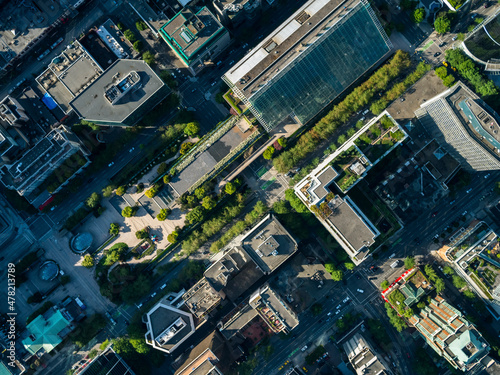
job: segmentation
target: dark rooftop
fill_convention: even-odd
[[[125,60],[118,60],[108,68],[105,72],[77,97],[70,102],[70,104],[79,116],[88,120],[97,122],[101,121],[121,123],[134,112],[165,84],[143,60]],[[116,103],[112,104],[104,98],[104,94],[112,85],[116,84],[132,72],[137,72],[140,82],[132,89],[124,94]]]
[[[446,183],[457,172],[460,167],[460,163],[443,148],[439,144],[434,138],[423,148],[417,152],[414,156],[419,165],[424,165],[432,176],[439,182]]]
[[[185,8],[181,11],[172,19],[160,29],[161,33],[165,34],[181,53],[189,60],[221,30],[225,29],[207,8],[204,7],[196,13],[189,8]]]
[[[118,354],[116,354],[110,347],[108,349],[95,358],[89,365],[80,372],[81,375],[134,375],[134,373]]]
[[[154,306],[147,314],[148,340],[154,341],[154,346],[170,351],[175,350],[175,348],[192,334],[194,333],[195,329],[193,318],[191,314],[170,305],[163,301]]]
[[[203,317],[211,311],[215,307],[219,304],[221,300],[221,296],[214,290],[208,281],[204,276],[200,281],[199,281],[182,296],[187,306],[192,313],[199,319]]]

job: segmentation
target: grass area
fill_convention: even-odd
[[[403,314],[405,305],[404,306],[404,301],[406,300],[405,296],[397,289],[396,289],[387,296],[388,301],[389,300],[393,307],[395,307],[400,314]]]
[[[361,156],[358,152],[356,148],[353,146],[347,150],[339,154],[336,158],[332,160],[331,164],[337,171],[342,170],[352,163],[355,159],[360,157]]]
[[[360,176],[347,169],[346,169],[337,180],[336,182],[339,188],[344,192],[357,181],[360,177]]]
[[[241,109],[238,106],[238,102],[235,101],[232,96],[232,90],[230,90],[223,95],[224,98],[231,107],[236,111],[238,115],[241,115],[242,113]]]
[[[476,284],[483,292],[487,297],[488,299],[493,300],[493,298],[488,289],[480,279],[473,273],[472,272],[469,276],[473,279]]]

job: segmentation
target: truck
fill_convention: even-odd
[[[75,301],[82,310],[85,310],[86,308],[86,307],[78,297],[77,298],[76,296]]]

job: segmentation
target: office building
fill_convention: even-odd
[[[95,374],[104,375],[135,375],[135,374],[124,360],[113,350],[112,346],[110,346],[93,359],[79,374],[82,375],[97,375]]]
[[[468,372],[478,365],[488,354],[490,349],[489,345],[476,328],[464,318],[461,312],[450,305],[442,297],[438,296],[422,309],[419,315],[414,315],[409,319],[409,323],[417,329],[420,334],[429,345],[439,355],[445,358],[454,368],[464,372]]]
[[[251,20],[255,19],[259,13],[262,4],[261,0],[217,0],[212,3],[219,19],[224,25],[232,26],[235,27],[240,25],[244,22],[247,23]]]
[[[422,125],[442,146],[442,148],[460,162],[463,168],[470,171],[484,171],[500,169],[500,135],[499,116],[474,93],[463,84],[459,82],[451,88],[422,104],[415,114]]]
[[[236,64],[223,76],[224,80],[268,131],[284,122],[301,125],[305,124],[367,72],[382,62],[391,51],[392,45],[367,1],[363,0],[310,0]]]
[[[171,92],[168,87],[144,61],[138,60],[121,59],[114,63],[70,102],[71,107],[81,119],[105,126],[134,126],[146,113],[150,111],[166,97]]]
[[[66,183],[80,170],[89,164],[88,153],[82,146],[78,138],[69,129],[62,125],[52,130],[19,158],[12,163],[6,164],[0,168],[0,182],[9,189],[17,191],[20,195],[25,196],[30,202],[36,198],[37,188],[50,176],[57,171],[60,166],[65,163],[65,172],[71,171],[70,177],[65,176],[55,182],[57,186],[53,185],[54,189],[51,193],[55,193]]]
[[[207,8],[204,7],[197,11],[190,8],[185,8],[178,13],[159,30],[160,34],[176,55],[189,70],[194,75],[198,74],[205,66],[213,64],[216,57],[229,45],[230,39],[229,33]]]
[[[154,348],[171,354],[176,348],[195,332],[195,325],[192,314],[186,311],[181,308],[184,303],[181,297],[185,291],[183,290],[177,294],[171,293],[157,303],[147,314],[143,316],[143,321],[147,327],[147,331],[145,335],[146,343],[150,345]]]
[[[380,375],[391,375],[392,373],[385,364],[383,359],[378,357],[377,354],[364,338],[357,332],[355,335],[343,344],[344,349],[352,366],[355,370],[357,375],[365,375],[369,374]]]

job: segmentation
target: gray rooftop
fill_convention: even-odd
[[[199,319],[203,317],[211,311],[215,307],[219,304],[221,300],[221,296],[214,290],[208,281],[204,276],[199,282],[198,282],[184,294],[182,298],[185,300],[186,305],[193,314],[195,316]]]
[[[115,62],[96,80],[86,89],[70,103],[72,107],[79,116],[90,121],[122,122],[128,117],[160,89],[166,85],[163,82],[145,62],[141,60],[134,60],[122,59]],[[104,97],[105,92],[112,86],[116,84],[132,72],[137,72],[140,82],[135,85],[135,87],[121,97],[116,103],[112,104]]]
[[[329,192],[326,188],[330,182],[331,183],[338,175],[338,174],[332,166],[328,166],[327,168],[318,175],[316,176],[320,184],[315,189],[314,187],[313,193],[320,199],[324,198]]]
[[[355,334],[354,336],[343,344],[344,348],[353,367],[356,370],[357,374],[376,375],[382,375],[388,373],[384,365],[380,361],[365,340],[360,334]]]
[[[313,43],[317,36],[328,23],[329,28],[341,18],[341,16],[355,6],[361,0],[310,0],[268,36],[224,75],[232,83],[248,97],[253,90],[257,90],[260,85],[264,84],[285,67],[294,58],[301,46]]]
[[[155,347],[158,347],[168,351],[172,351],[189,336],[194,333],[195,329],[193,318],[191,314],[170,305],[164,300],[156,305],[147,313],[148,339],[153,342]],[[163,344],[154,340],[156,340],[163,336],[170,327],[175,327],[169,331],[169,337]],[[179,319],[182,319],[182,325],[179,325]],[[183,327],[179,329],[178,327]]]
[[[224,336],[228,340],[248,324],[258,315],[257,311],[247,304],[246,304],[238,311],[226,322],[222,326],[220,331]]]
[[[242,238],[241,243],[246,252],[251,256],[257,265],[266,273],[272,272],[291,256],[297,249],[297,243],[289,233],[273,215],[269,214]]]
[[[223,27],[210,11],[204,7],[195,14],[190,8],[185,8],[166,24],[161,28],[160,32],[166,35],[176,44],[176,48],[180,50],[185,55],[187,59],[191,59],[195,54],[215,36]]]
[[[267,321],[266,317],[272,319],[268,313],[266,313],[265,309],[259,309],[264,306],[272,310],[273,315],[278,317],[288,330],[292,330],[300,323],[296,315],[284,301],[267,285],[266,285],[250,297],[250,305],[261,312],[263,318]],[[259,297],[255,298],[258,292]]]
[[[346,200],[337,197],[330,202],[331,208],[333,205],[333,212],[327,219],[354,249],[359,250],[365,246],[367,247],[374,243],[374,238],[378,235],[368,224],[357,210],[353,203],[346,199]]]
[[[172,181],[170,184],[177,194],[181,195],[188,191],[190,187],[206,174],[212,171],[212,170],[217,164],[220,161],[230,153],[244,140],[250,135],[250,132],[242,132],[236,124],[220,138],[194,159],[192,163],[190,164],[177,175],[173,177]]]

